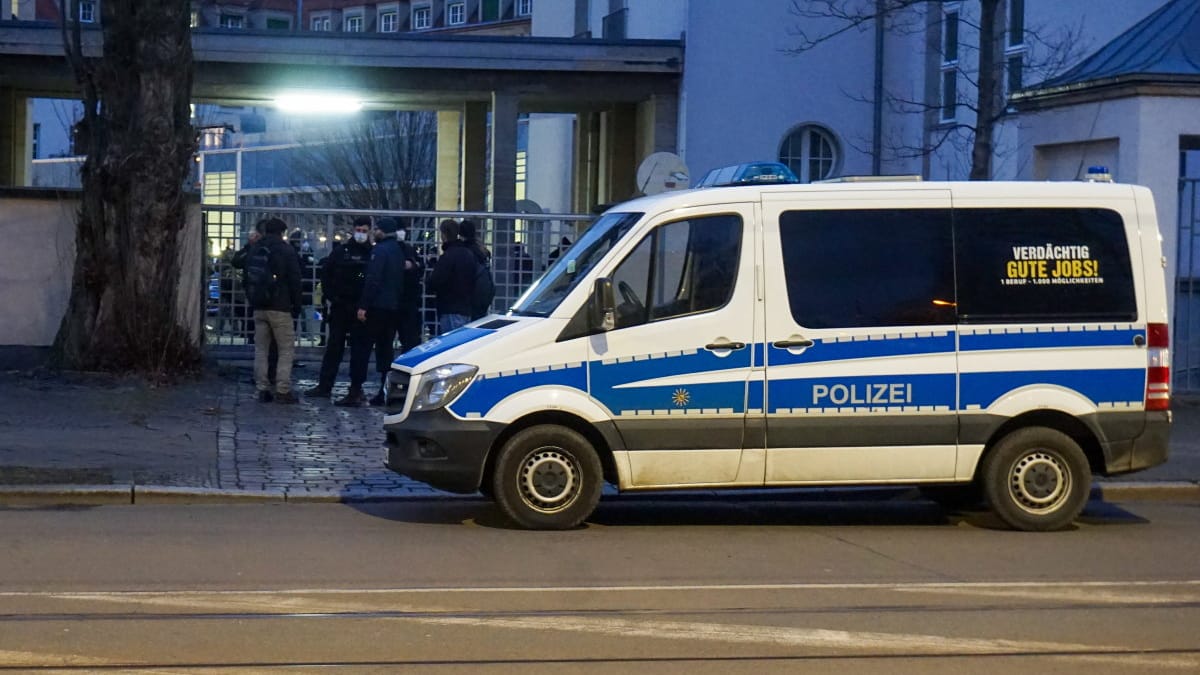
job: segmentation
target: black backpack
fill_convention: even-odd
[[[243,284],[247,299],[251,307],[258,308],[264,308],[270,305],[275,294],[276,280],[272,267],[271,252],[269,247],[261,244],[250,251],[245,260]]]
[[[491,273],[490,264],[485,262],[481,264],[477,262],[474,284],[471,297],[472,319],[480,318],[490,313],[495,294],[495,285]]]

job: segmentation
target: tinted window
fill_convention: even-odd
[[[1065,208],[1059,209],[955,209],[959,287],[959,311],[962,322],[1018,322],[1044,320],[1090,321],[1136,319],[1136,307],[1127,242],[1121,216],[1110,210]]]
[[[789,211],[780,216],[780,233],[788,299],[792,316],[798,325],[813,328],[954,324],[951,218],[948,209]]]
[[[742,221],[737,215],[720,215],[670,223],[659,227],[645,237],[613,273],[612,279],[617,295],[617,329],[683,315],[713,310],[726,304],[732,295],[738,268],[742,235]]]

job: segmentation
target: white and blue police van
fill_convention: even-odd
[[[837,184],[755,184],[687,190],[640,198],[608,209],[504,315],[490,315],[400,355],[389,374],[386,461],[390,469],[447,491],[490,495],[512,521],[526,528],[571,528],[589,517],[607,481],[623,491],[814,486],[915,485],[937,500],[981,496],[1004,523],[1021,530],[1054,530],[1069,526],[1088,501],[1093,474],[1112,477],[1165,462],[1170,422],[1168,311],[1161,244],[1151,193],[1144,187],[1109,183],[923,182],[849,182]]]

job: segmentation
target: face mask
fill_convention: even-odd
[[[396,238],[400,241],[404,241],[406,236],[406,230],[401,229],[396,232]]]
[[[354,241],[358,243],[365,243],[368,239],[368,233],[362,232],[354,232],[353,235]]]

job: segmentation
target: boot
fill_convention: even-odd
[[[290,392],[278,393],[275,396],[275,402],[285,404],[294,404],[299,403],[299,399],[294,392],[288,391]]]
[[[373,406],[380,406],[384,405],[385,401],[386,382],[387,374],[383,373],[381,376],[381,382],[379,391],[375,396],[371,398],[370,403]]]
[[[273,401],[274,397],[271,391],[267,390],[262,390],[258,392],[258,401],[264,403],[268,403]]]
[[[304,392],[305,396],[313,398],[322,398],[329,399],[332,395],[332,387],[323,384],[319,384],[316,386],[308,389]]]
[[[334,406],[345,407],[360,407],[366,403],[366,398],[364,393],[360,387],[352,387],[345,397],[339,399],[334,402]]]

